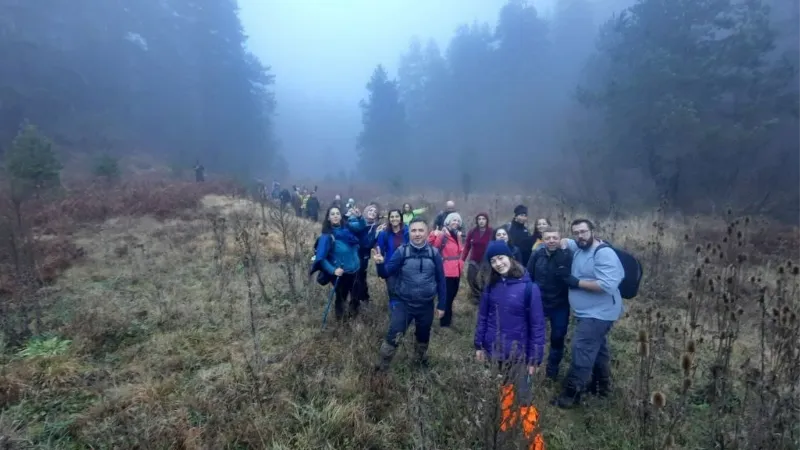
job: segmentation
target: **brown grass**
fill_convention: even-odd
[[[384,283],[370,276],[373,305],[355,323],[319,330],[327,291],[303,277],[293,296],[286,281],[287,254],[279,232],[262,223],[258,206],[220,196],[204,196],[199,212],[158,221],[155,214],[101,213],[104,221],[75,230],[71,240],[86,255],[49,286],[43,305],[42,336],[71,341],[59,354],[18,355],[20,348],[36,349],[35,342],[2,351],[0,371],[0,432],[19,448],[99,448],[442,449],[487,448],[486,437],[494,426],[489,412],[497,400],[496,378],[471,360],[475,307],[462,295],[456,300],[454,330],[433,329],[430,371],[412,368],[410,350],[404,342],[387,380],[373,377],[372,368],[387,322]],[[760,249],[757,228],[742,246],[752,257],[741,270],[739,306],[753,312],[739,316],[741,325],[732,349],[727,401],[738,401],[740,415],[710,397],[710,373],[719,353],[716,294],[692,288],[694,268],[704,260],[706,243],[721,243],[729,219],[669,218],[657,211],[646,217],[596,218],[603,235],[640,256],[648,271],[641,297],[627,302],[629,312],[615,327],[612,337],[614,393],[607,401],[588,397],[585,407],[567,412],[551,408],[547,402],[558,390],[537,377],[536,400],[548,449],[641,449],[645,440],[685,448],[714,448],[722,432],[727,448],[757,448],[765,442],[757,430],[783,428],[784,439],[768,441],[770,448],[781,449],[797,445],[797,430],[779,422],[776,405],[785,408],[793,405],[753,399],[770,391],[766,386],[749,389],[745,379],[762,353],[758,299],[747,296],[766,288],[769,323],[773,303],[789,308],[775,320],[789,322],[797,307],[797,254],[776,248]],[[480,210],[489,210],[495,223],[508,221],[515,203],[527,203],[535,217],[548,216],[558,226],[579,214],[551,199],[478,196],[459,206],[467,220]],[[259,236],[258,262],[266,296],[248,299],[247,275],[258,293],[256,276],[243,266],[242,251],[233,233],[251,229]],[[693,308],[699,310],[689,374],[684,373],[681,360],[687,345],[687,316]],[[640,329],[648,330],[648,389],[636,389],[643,364],[636,344]],[[787,333],[768,325],[766,353],[782,352],[777,333]],[[782,398],[798,399],[787,379],[772,379]],[[726,268],[717,258],[702,269],[713,277]],[[791,374],[771,359],[763,374]],[[223,242],[211,219],[227,217]],[[383,206],[400,205],[401,199],[376,195]],[[410,197],[416,206],[443,196]],[[302,239],[310,240],[317,228],[298,220],[308,230]],[[234,227],[235,216],[254,218]],[[131,205],[142,205],[142,196],[132,195]],[[165,186],[163,192],[181,192],[182,188]],[[773,417],[773,421],[754,420],[758,415]],[[750,277],[762,277],[749,288]]]

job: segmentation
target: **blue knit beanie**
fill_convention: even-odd
[[[486,253],[486,257],[489,262],[492,258],[499,255],[504,255],[508,257],[512,257],[512,253],[510,248],[505,241],[495,240],[496,241],[491,241],[487,248]]]

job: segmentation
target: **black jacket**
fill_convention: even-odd
[[[512,244],[518,247],[521,253],[522,263],[523,265],[527,265],[531,256],[532,249],[534,241],[532,236],[527,227],[519,222],[513,221],[508,226],[507,231],[510,240]]]
[[[546,247],[542,246],[531,256],[527,268],[531,278],[538,286],[541,292],[543,306],[546,308],[569,307],[568,293],[569,289],[566,281],[571,275],[572,256],[569,250],[559,248],[550,255]]]

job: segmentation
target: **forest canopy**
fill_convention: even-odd
[[[461,26],[444,51],[433,41],[414,40],[402,58],[396,78],[379,65],[368,80],[368,96],[362,101],[363,127],[359,142],[361,173],[376,180],[391,179],[402,161],[420,161],[402,173],[405,182],[440,186],[456,191],[475,189],[535,189],[553,192],[574,202],[606,209],[612,204],[629,208],[646,207],[664,200],[686,212],[721,210],[731,205],[746,213],[763,213],[795,220],[798,214],[798,45],[798,3],[792,0],[639,0],[629,7],[585,0],[558,0],[554,13],[545,18],[530,2],[511,0],[501,10],[495,25],[475,23]]]
[[[270,120],[276,108],[271,88],[273,77],[266,66],[244,48],[246,39],[238,15],[236,0],[49,1],[46,8],[39,1],[3,0],[0,17],[0,51],[5,61],[0,67],[0,149],[6,150],[24,122],[34,123],[62,149],[91,153],[113,151],[121,156],[129,152],[148,152],[168,160],[164,162],[190,168],[197,159],[215,170],[243,175],[269,169],[277,148]]]

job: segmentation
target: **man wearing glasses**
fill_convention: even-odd
[[[577,322],[573,338],[572,361],[561,393],[552,403],[558,407],[569,408],[579,403],[581,393],[587,391],[603,396],[607,395],[610,387],[610,355],[607,341],[607,337],[614,323],[622,313],[623,307],[619,287],[625,275],[621,261],[614,250],[594,236],[594,225],[588,219],[577,219],[571,223],[571,229],[574,239],[562,239],[562,247],[571,249],[573,256],[570,277],[566,280],[569,287],[569,303],[574,312]]]

